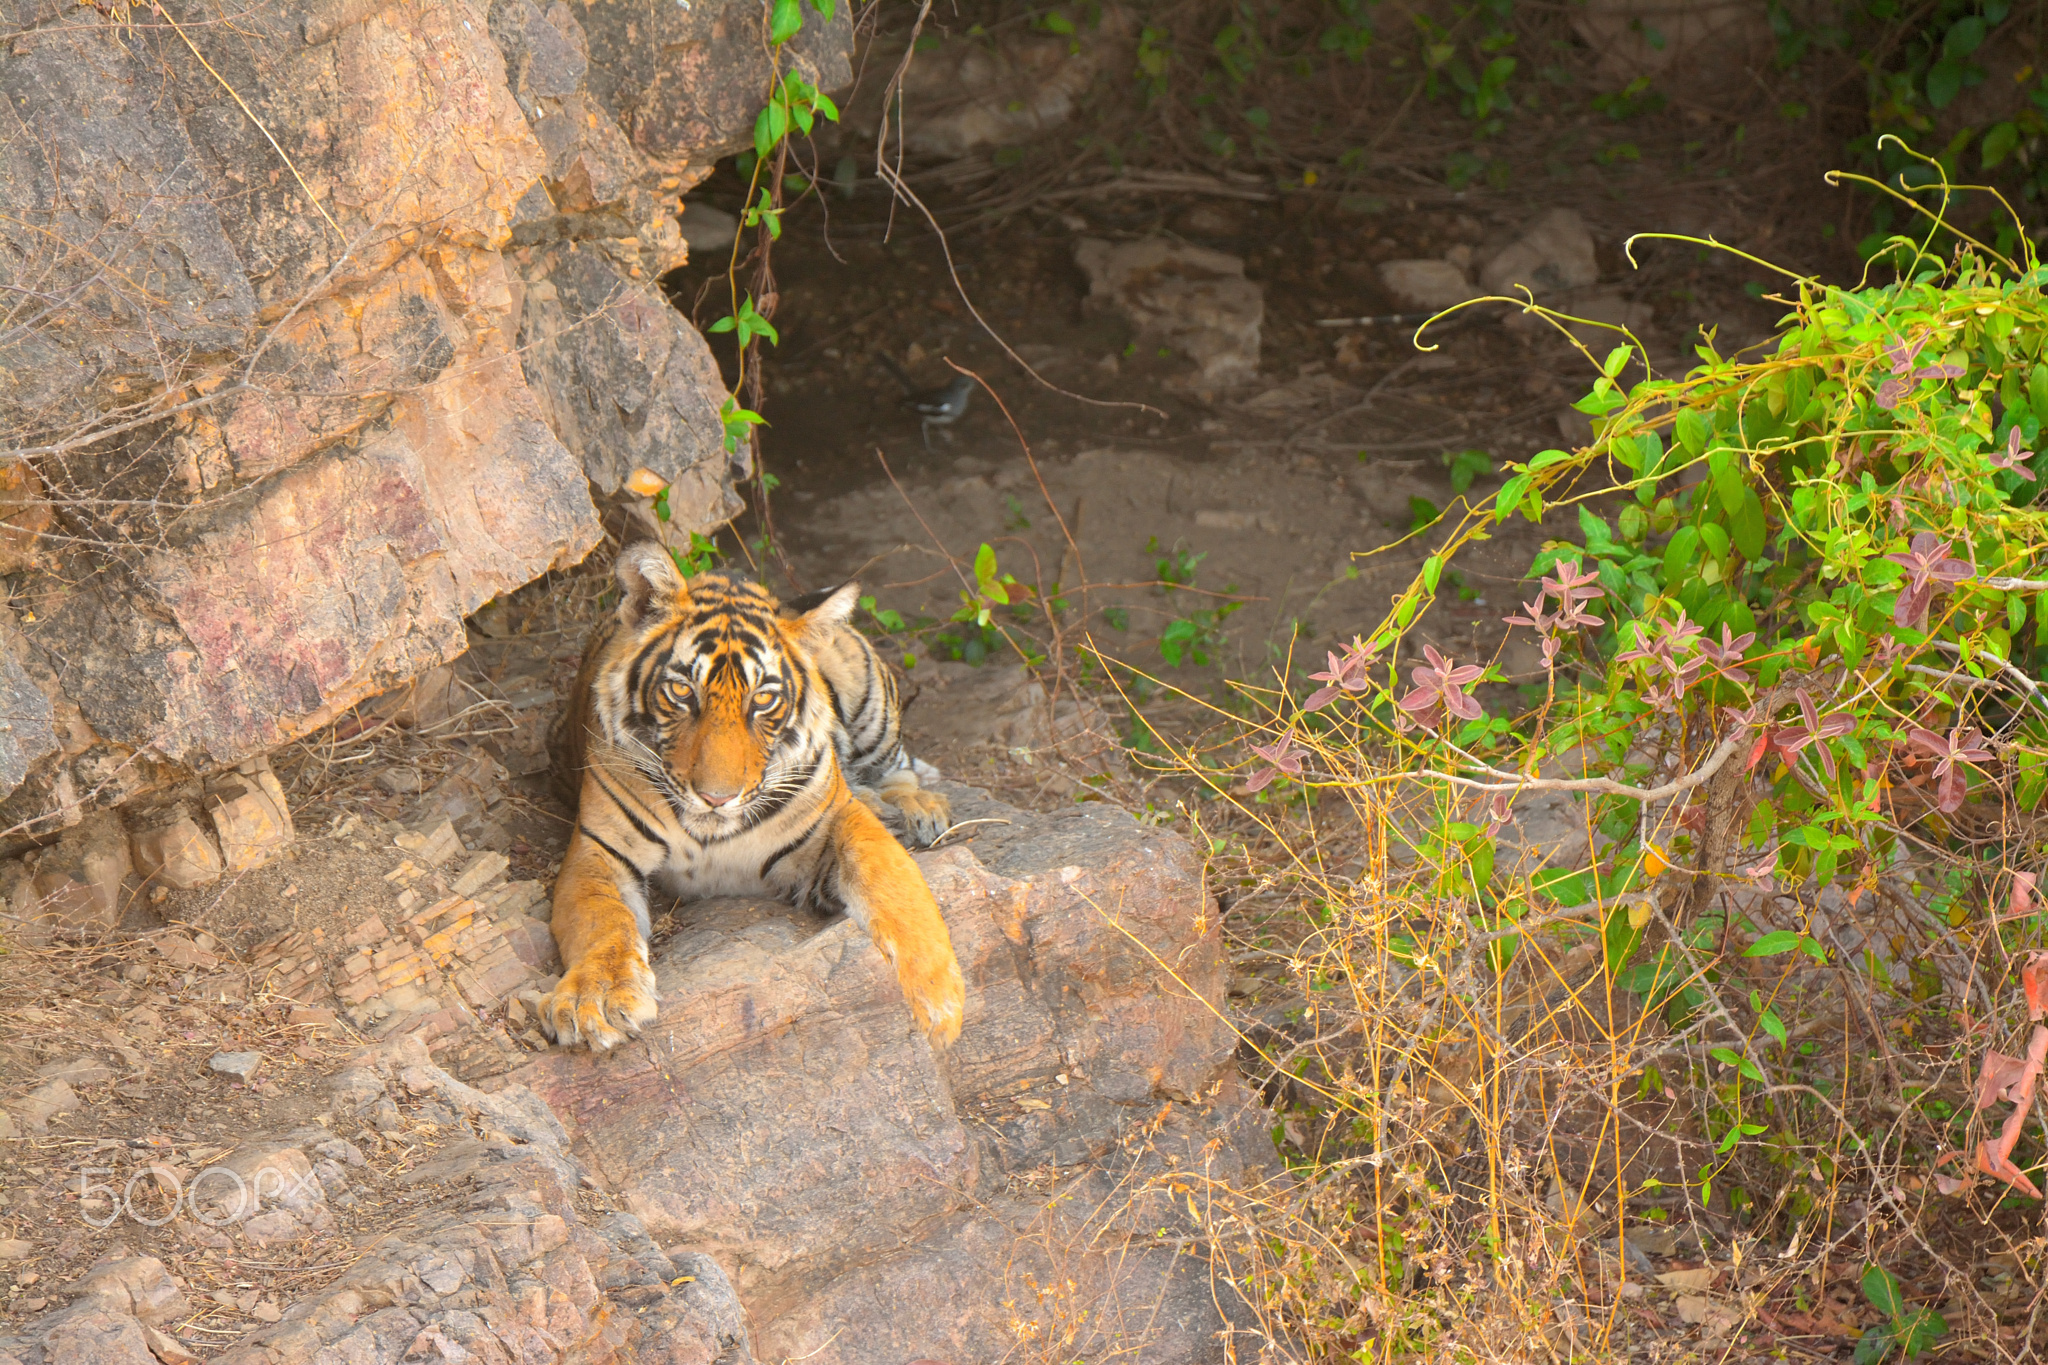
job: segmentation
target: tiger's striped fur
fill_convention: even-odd
[[[643,543],[623,550],[615,568],[623,593],[617,620],[594,633],[554,740],[557,777],[576,781],[578,817],[554,895],[553,928],[567,970],[541,1010],[542,1025],[557,1042],[608,1050],[655,1018],[654,980],[647,958],[649,890],[658,887],[686,897],[764,893],[851,914],[891,962],[916,1020],[936,1046],[950,1045],[960,1028],[965,992],[945,924],[921,873],[877,813],[895,812],[918,842],[929,842],[946,828],[945,798],[921,789],[917,766],[902,750],[895,682],[848,620],[859,590],[853,583],[782,606],[762,587],[713,573],[684,582],[664,548]]]

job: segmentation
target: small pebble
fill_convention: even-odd
[[[210,1069],[218,1074],[234,1078],[246,1084],[251,1082],[262,1064],[262,1053],[251,1052],[220,1052],[213,1055],[209,1062]]]
[[[389,768],[376,774],[375,784],[385,792],[395,795],[409,795],[418,793],[422,787],[422,779],[417,770],[406,768]]]

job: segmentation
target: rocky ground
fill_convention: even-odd
[[[679,906],[655,928],[664,1013],[642,1041],[604,1060],[548,1049],[530,1011],[557,971],[544,894],[567,831],[541,765],[540,729],[573,662],[572,618],[596,607],[598,579],[572,575],[481,614],[463,662],[234,778],[142,811],[97,817],[64,842],[14,865],[18,939],[0,966],[0,999],[19,1024],[0,1054],[0,1229],[10,1291],[0,1312],[0,1357],[22,1361],[665,1360],[992,1358],[1006,1350],[1139,1351],[1152,1360],[1206,1359],[1253,1320],[1196,1229],[1212,1200],[1274,1176],[1268,1121],[1236,1075],[1220,920],[1188,843],[1099,801],[1039,814],[951,785],[959,831],[920,861],[946,909],[971,992],[964,1038],[942,1059],[911,1029],[890,973],[850,924],[747,901]],[[958,770],[1019,771],[1013,749],[1100,751],[1101,712],[1049,699],[1021,672],[953,665],[925,715],[999,719],[926,746]],[[906,1317],[899,1305],[937,1295],[950,1311]]]

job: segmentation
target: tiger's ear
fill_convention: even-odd
[[[860,595],[860,584],[856,581],[850,581],[837,587],[808,593],[782,604],[781,613],[786,622],[785,629],[797,638],[807,641],[817,641],[852,617]]]
[[[687,586],[668,551],[654,542],[640,542],[622,549],[615,562],[614,571],[622,591],[618,612],[620,621],[628,628],[636,627],[665,605],[688,600]]]

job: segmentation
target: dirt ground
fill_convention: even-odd
[[[1482,261],[1549,208],[1571,207],[1592,229],[1605,291],[1625,301],[1657,370],[1682,370],[1706,326],[1724,353],[1762,340],[1780,310],[1760,299],[1755,267],[1686,244],[1639,243],[1633,269],[1621,245],[1635,231],[1680,231],[1754,246],[1787,245],[1787,205],[1744,193],[1766,177],[1673,185],[1626,166],[1593,184],[1560,182],[1548,200],[1504,193],[1426,194],[1357,216],[1332,203],[1251,203],[1219,198],[1087,200],[957,235],[949,245],[862,179],[851,197],[810,198],[792,211],[774,256],[781,346],[764,349],[763,465],[779,483],[770,506],[779,555],[758,553],[759,506],[720,540],[730,559],[802,590],[856,576],[912,627],[894,643],[915,660],[980,655],[974,632],[950,625],[969,565],[984,542],[1022,583],[1069,598],[1066,638],[1129,666],[1107,707],[1127,740],[1148,726],[1189,739],[1205,731],[1209,705],[1244,712],[1226,678],[1260,687],[1322,667],[1325,652],[1374,627],[1442,535],[1441,527],[1412,534],[1419,513],[1491,498],[1498,472],[1454,491],[1451,464],[1464,451],[1484,455],[1494,471],[1550,446],[1583,444],[1591,428],[1571,407],[1595,371],[1569,336],[1499,306],[1483,307],[1433,331],[1418,351],[1411,326],[1324,327],[1317,320],[1398,313],[1376,270],[1381,261],[1468,252]],[[1258,377],[1232,389],[1205,384],[1188,359],[1136,341],[1125,319],[1088,305],[1089,282],[1073,256],[1080,240],[1159,236],[1240,256],[1265,297]],[[1546,538],[1577,532],[1569,511],[1537,527],[1518,521],[1466,555],[1440,605],[1423,617],[1403,648],[1434,644],[1459,659],[1495,660],[1515,682],[1540,677],[1534,646],[1503,645],[1522,573]],[[937,387],[960,366],[988,383],[959,424],[926,435],[878,355]],[[706,325],[724,310],[722,258],[665,280],[679,306]],[[1196,622],[1202,658],[1164,656],[1160,636],[1178,619]],[[745,186],[722,170],[692,200],[732,210]],[[1588,347],[1603,355],[1615,334],[1585,329]]]

